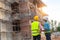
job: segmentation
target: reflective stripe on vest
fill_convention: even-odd
[[[32,22],[31,26],[32,36],[36,36],[40,34],[40,33],[39,29],[40,30],[39,26],[39,22],[37,21],[33,21],[35,22]]]

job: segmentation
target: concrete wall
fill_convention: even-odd
[[[12,28],[11,24],[7,23],[9,24],[1,22],[0,21],[1,27],[0,25],[1,29],[1,33],[0,31],[1,35],[1,40],[12,40]]]
[[[36,9],[35,8],[32,10],[32,9],[30,9],[30,5],[28,4],[28,0],[5,0],[5,1],[4,0],[0,0],[0,7],[1,9],[0,9],[0,38],[1,38],[1,40],[31,40],[31,38],[32,36],[31,36],[30,24],[29,23],[31,15],[33,17],[32,15],[34,15],[36,12],[35,12]],[[16,2],[19,2],[19,11],[20,11],[20,14],[19,13],[20,17],[22,20],[19,21],[21,22],[20,27],[21,27],[21,31],[16,33],[12,31],[12,26],[10,22],[13,20],[11,19],[11,12],[13,11],[11,10],[11,3],[12,3],[16,1]],[[35,10],[33,11],[33,10]],[[24,15],[22,16],[22,15]],[[20,2],[19,1],[20,1]],[[20,14],[21,14],[21,15]],[[16,18],[17,18],[17,17]],[[23,17],[23,18],[22,17]]]
[[[0,9],[1,7],[0,12],[0,39],[3,40],[12,40],[12,27],[10,21],[11,23],[11,3],[14,1],[12,0],[0,0]]]

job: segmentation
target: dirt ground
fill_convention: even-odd
[[[60,36],[57,36],[52,34],[51,36],[51,40],[60,40]],[[41,34],[41,40],[46,40],[46,38],[44,34]]]

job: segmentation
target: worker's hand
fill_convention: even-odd
[[[41,30],[41,32],[45,32],[45,30]]]

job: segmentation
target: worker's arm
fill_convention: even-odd
[[[44,29],[42,25],[40,23],[40,27],[41,31],[44,31]]]

